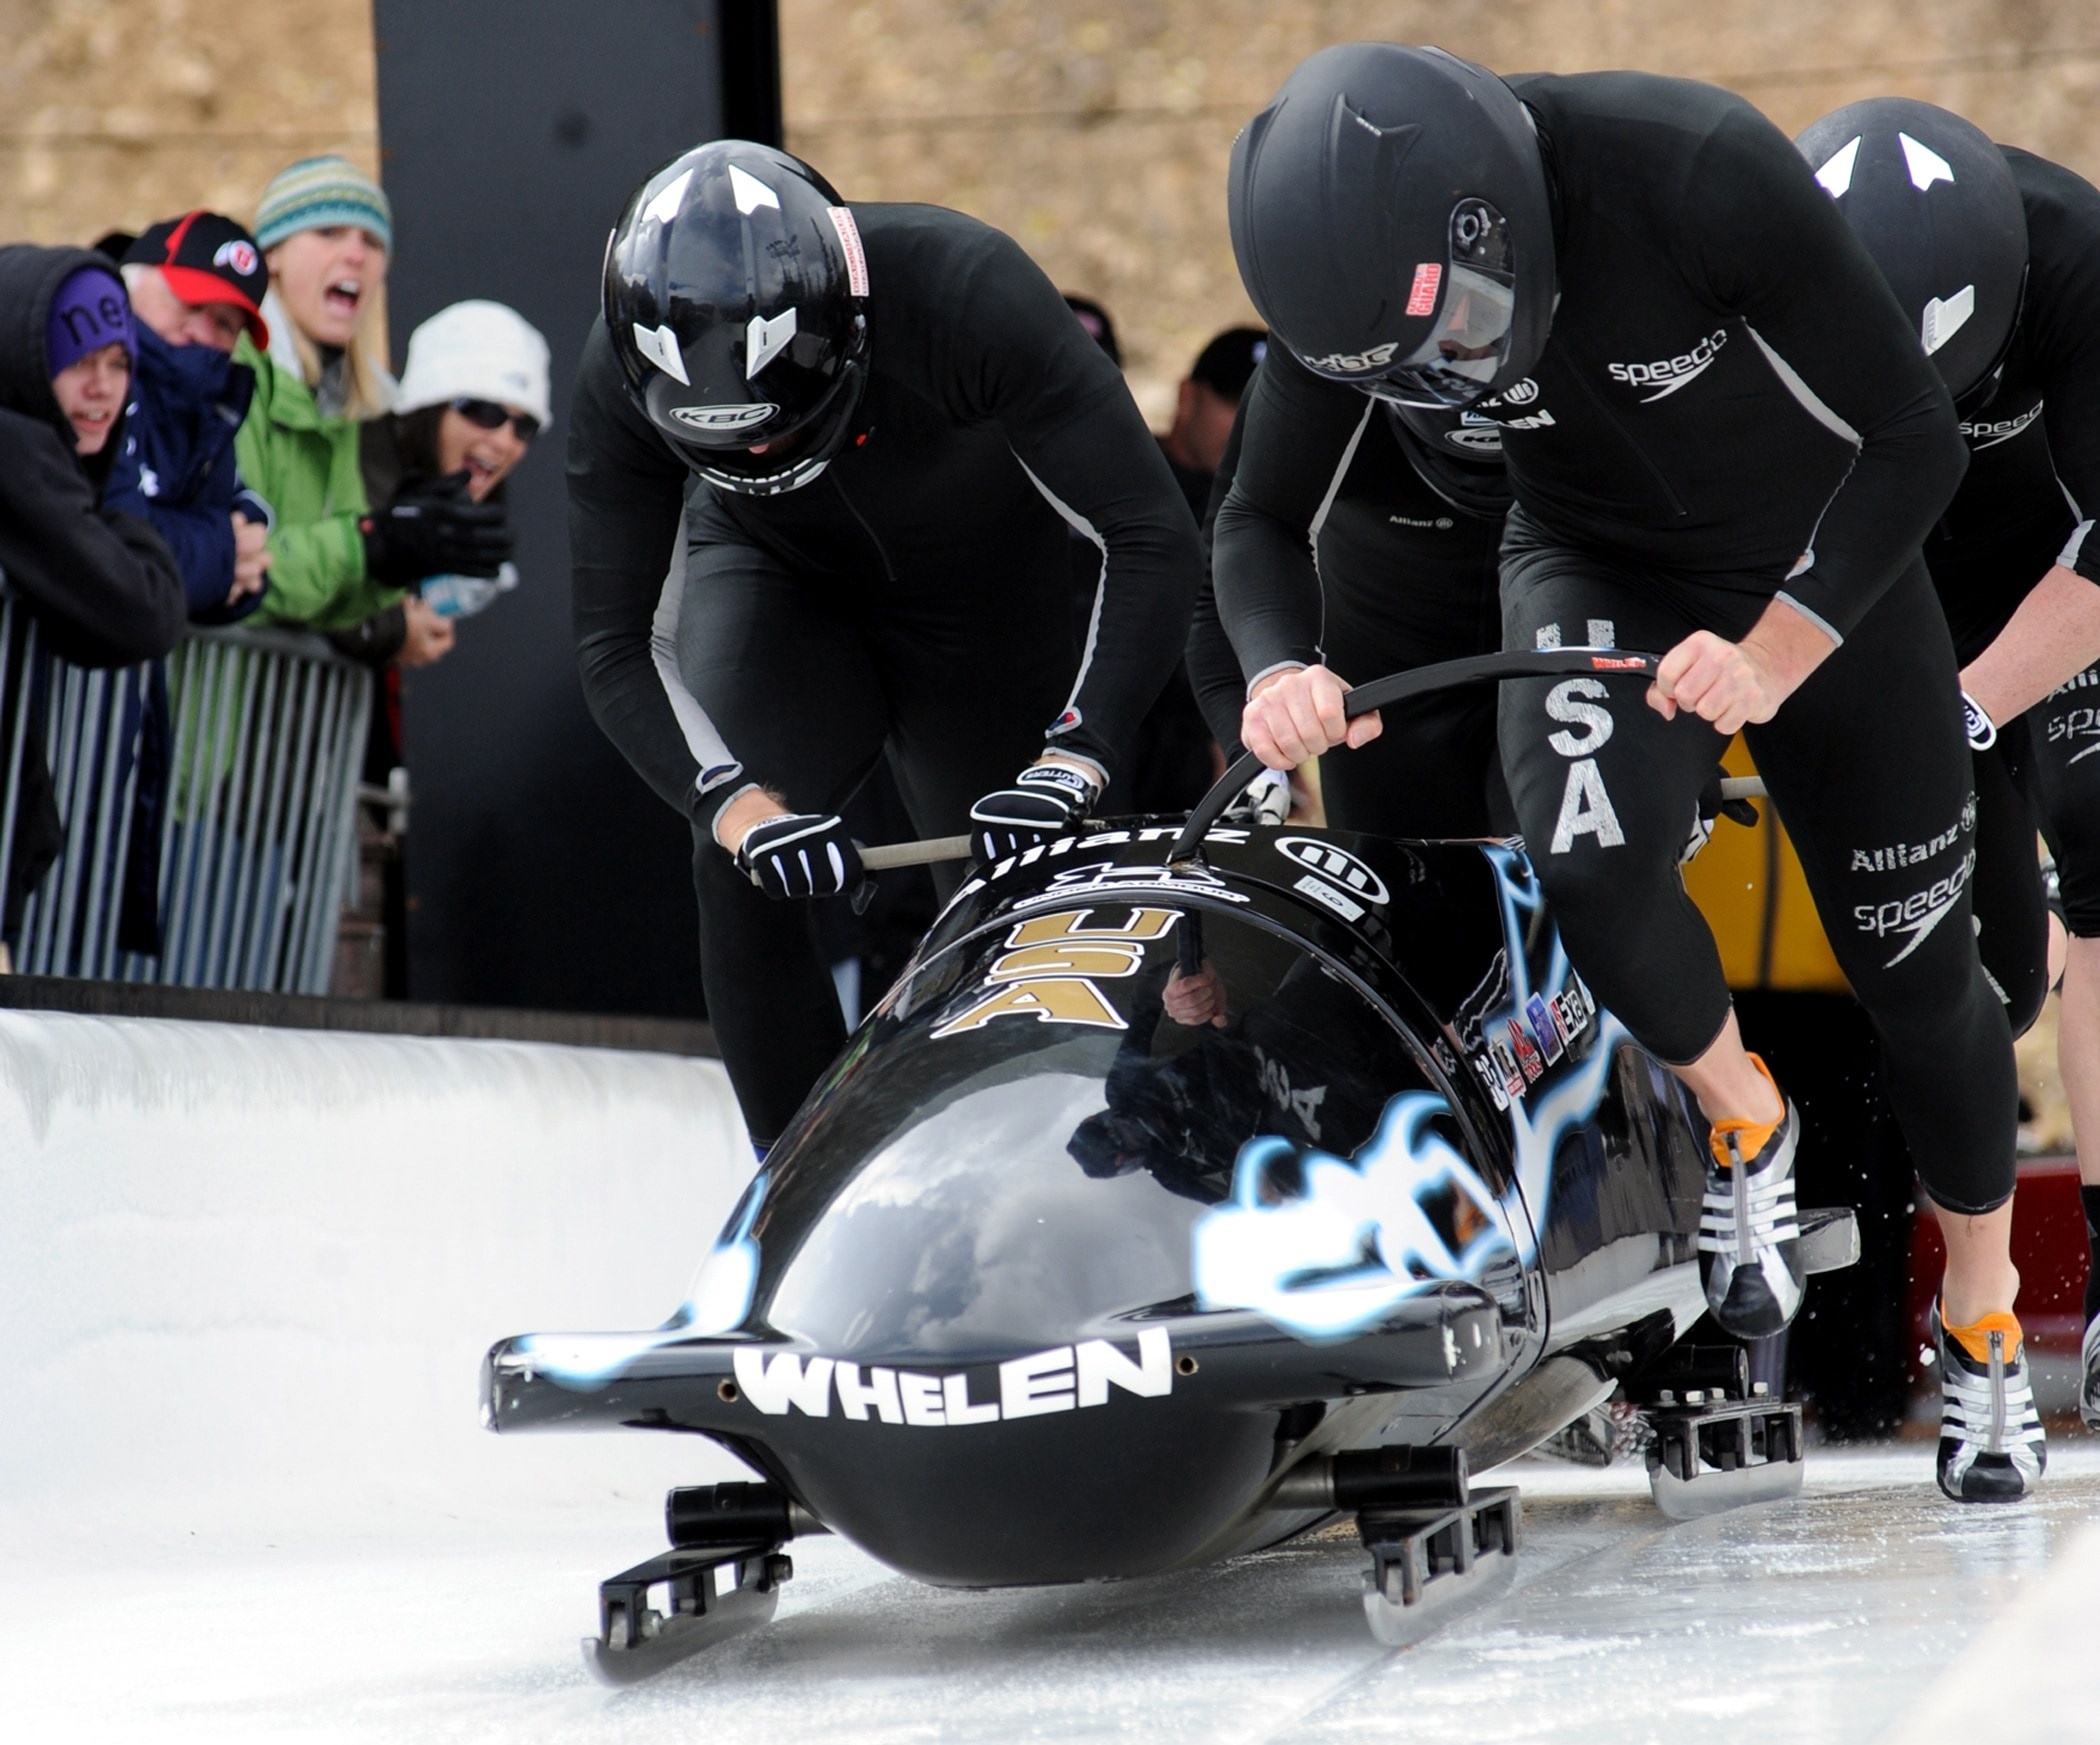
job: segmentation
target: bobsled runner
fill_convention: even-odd
[[[1802,1478],[1799,1411],[1748,1387],[1740,1349],[1679,1344],[1705,1307],[1697,1259],[1705,1128],[1674,1078],[1599,1007],[1566,956],[1520,843],[1393,841],[1323,829],[1221,826],[1236,769],[1188,820],[1111,823],[973,871],[752,1180],[670,1321],[645,1333],[527,1334],[498,1343],[483,1367],[483,1418],[498,1432],[620,1426],[708,1435],[750,1464],[755,1482],[673,1491],[666,1552],[604,1583],[591,1668],[610,1683],[640,1678],[771,1617],[796,1534],[831,1529],[907,1575],[957,1586],[1069,1583],[1186,1568],[1273,1543],[1337,1515],[1353,1516],[1369,1558],[1364,1607],[1380,1641],[1409,1642],[1510,1581],[1521,1534],[1515,1490],[1474,1488],[1468,1476],[1533,1448],[1620,1390],[1650,1413],[1653,1494],[1674,1518],[1791,1492]],[[1571,649],[1453,664],[1467,677],[1650,671],[1650,657]],[[1852,1259],[1850,1213],[1803,1214],[1812,1270]],[[1444,668],[1353,692],[1359,710],[1451,678]]]

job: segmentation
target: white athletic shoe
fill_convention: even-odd
[[[1968,1502],[2012,1501],[2027,1495],[2046,1468],[2046,1438],[2032,1395],[2019,1322],[2010,1312],[1994,1313],[1956,1337],[1945,1329],[1937,1300],[1930,1317],[1943,1391],[1943,1416],[1937,1468],[1939,1486],[1950,1499]],[[1981,1340],[1986,1354],[1979,1360],[1970,1343]]]
[[[1760,1128],[1740,1120],[1716,1123],[1712,1130],[1698,1244],[1708,1306],[1719,1325],[1738,1338],[1763,1337],[1783,1331],[1800,1307],[1805,1282],[1793,1173],[1800,1123],[1796,1107],[1782,1097],[1784,1115],[1749,1156],[1742,1154],[1744,1139]],[[1773,1082],[1761,1059],[1751,1056],[1760,1073]]]

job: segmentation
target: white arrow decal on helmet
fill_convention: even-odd
[[[1862,141],[1862,136],[1855,136],[1831,156],[1815,173],[1815,178],[1834,199],[1843,197],[1849,190],[1857,157]]]
[[[1905,133],[1899,133],[1899,140],[1910,176],[1915,187],[1921,191],[1929,189],[1935,182],[1944,180],[1952,184],[1955,179],[1951,167],[1946,160]]]
[[[774,191],[733,163],[729,168],[729,177],[734,200],[739,214],[748,215],[761,208],[780,209],[780,203]]]
[[[747,380],[753,380],[787,345],[797,332],[797,311],[791,307],[770,320],[760,316],[752,316],[747,329]]]
[[[693,173],[689,168],[666,185],[644,206],[640,217],[666,225],[677,216]]]
[[[1953,337],[1975,313],[1975,287],[1972,283],[1947,299],[1931,298],[1924,306],[1921,324],[1921,342],[1926,355],[1932,355]]]
[[[691,385],[676,335],[666,324],[652,331],[635,322],[633,329],[633,337],[638,350],[661,371],[683,385]]]

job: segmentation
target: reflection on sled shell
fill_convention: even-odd
[[[621,1425],[701,1432],[730,1445],[827,1524],[892,1566],[931,1581],[982,1586],[1144,1574],[1271,1541],[1319,1516],[1264,1506],[1294,1463],[1342,1449],[1445,1442],[1500,1459],[1554,1432],[1614,1373],[1685,1330],[1702,1303],[1693,1251],[1702,1173],[1673,1083],[1592,1004],[1566,964],[1520,852],[1495,844],[1401,844],[1326,832],[1214,831],[1201,867],[1165,870],[1163,830],[1084,836],[969,882],[767,1159],[670,1323],[644,1334],[524,1335],[495,1347],[484,1372],[484,1416],[498,1430]]]

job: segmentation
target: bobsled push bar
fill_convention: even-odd
[[[1565,649],[1504,652],[1432,664],[1355,687],[1346,695],[1345,714],[1350,719],[1419,695],[1464,684],[1519,678],[1574,676],[1635,676],[1652,679],[1661,658],[1647,653],[1575,646]],[[1263,769],[1257,757],[1245,753],[1199,802],[1170,852],[1169,861],[1186,861],[1196,852],[1206,831]],[[972,838],[962,835],[862,848],[861,861],[871,871],[971,857]],[[1763,797],[1763,786],[1754,778],[1728,778],[1723,784],[1724,799]]]
[[[792,1562],[780,1549],[790,1537],[826,1530],[775,1486],[756,1483],[730,1483],[671,1490],[666,1500],[666,1526],[672,1549],[600,1583],[600,1635],[582,1641],[586,1667],[602,1683],[619,1687],[645,1679],[693,1655],[768,1622],[775,1612],[780,1584],[793,1577]],[[664,1594],[661,1607],[650,1604],[653,1590]]]

